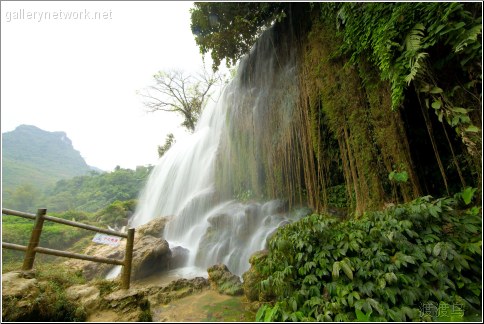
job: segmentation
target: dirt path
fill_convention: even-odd
[[[242,297],[234,297],[220,294],[212,290],[206,290],[201,293],[183,298],[172,302],[168,305],[152,306],[152,310],[153,322],[243,322],[254,321],[256,315],[245,310],[245,306]]]

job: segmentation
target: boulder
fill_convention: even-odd
[[[100,303],[99,304],[100,291],[97,287],[90,285],[85,284],[83,285],[76,285],[66,288],[66,298],[70,301],[74,303],[75,302],[79,303],[83,306],[87,313],[87,315],[99,309]]]
[[[83,277],[88,280],[99,279],[104,278],[114,265],[108,264],[88,261],[75,259],[69,259],[63,263],[67,267],[81,272]],[[115,247],[107,245],[103,245],[96,243],[91,243],[83,252],[83,254],[92,256],[110,258],[121,260],[125,257],[124,256],[125,240],[122,240],[119,246]]]
[[[239,277],[231,273],[228,268],[225,264],[217,264],[207,269],[209,281],[212,288],[220,293],[229,295],[234,296],[243,294],[243,290],[241,281]]]
[[[135,289],[122,289],[113,292],[102,298],[104,306],[102,311],[107,309],[115,312],[116,316],[113,321],[130,322],[151,322],[152,320],[150,304],[143,291]],[[96,316],[96,314],[92,314],[87,320],[93,320]]]
[[[37,279],[33,278],[30,272],[19,271],[7,272],[9,273],[2,274],[2,297],[16,297],[23,296],[27,291],[30,295],[34,296],[38,294],[38,290],[36,290]]]
[[[147,276],[155,272],[168,269],[169,267],[171,256],[171,251],[168,242],[160,238],[157,238],[150,235],[142,236],[135,240],[133,253],[132,270],[132,279],[139,279]]]
[[[44,322],[49,320],[54,322],[63,320],[64,318],[75,319],[80,322],[84,320],[83,312],[78,312],[78,308],[79,304],[68,301],[64,296],[61,284],[51,278],[41,280],[36,277],[36,271],[15,271],[2,274],[2,322],[30,322],[35,321]]]
[[[174,269],[179,268],[185,266],[186,262],[188,261],[189,251],[189,250],[180,246],[177,246],[171,249],[171,258],[169,262],[169,269]]]
[[[152,322],[151,304],[167,304],[172,301],[205,290],[210,286],[208,280],[202,277],[176,280],[165,286],[148,286],[126,289],[119,289],[119,284],[108,280],[93,281],[86,284],[76,284],[64,287],[59,281],[52,282],[52,277],[41,277],[40,273],[32,272],[17,271],[2,274],[2,321],[18,322],[22,321],[35,322],[40,321],[44,322],[53,321],[65,322],[70,321],[105,322]]]
[[[165,305],[169,303],[174,300],[182,298],[202,291],[206,289],[210,286],[209,282],[206,278],[200,277],[196,277],[192,279],[186,279],[184,278],[173,281],[165,287],[154,287],[148,288],[146,294],[151,304],[156,305],[162,304]]]
[[[27,275],[22,271],[15,271],[2,274],[2,322],[5,321],[29,320],[29,314],[32,314],[35,310],[35,304],[31,301],[36,300],[40,291],[37,285],[37,280]]]
[[[137,228],[135,234],[131,275],[132,279],[139,279],[158,271],[169,269],[171,261],[171,253],[168,242],[160,237],[169,218],[157,218],[148,223]],[[108,273],[113,267],[113,265],[82,260],[70,259],[65,262],[68,267],[82,272],[83,277],[89,280],[100,278],[105,278]],[[103,245],[93,242],[84,250],[84,254],[94,256],[123,260],[125,255],[126,239],[123,239],[118,246]],[[178,262],[181,262],[181,253],[178,253]]]
[[[167,223],[171,218],[172,217],[159,217],[147,223],[136,228],[136,236],[141,236],[150,235],[158,238],[162,238],[163,237],[164,229]]]

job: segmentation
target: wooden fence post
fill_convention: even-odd
[[[34,262],[36,253],[35,249],[39,244],[40,236],[42,231],[44,219],[47,209],[40,208],[37,212],[34,226],[32,230],[31,236],[25,255],[23,263],[22,270],[31,270]]]
[[[122,288],[125,289],[129,289],[130,285],[130,280],[132,263],[132,259],[134,240],[135,229],[131,227],[128,231],[126,246],[126,250],[121,280],[122,280]]]

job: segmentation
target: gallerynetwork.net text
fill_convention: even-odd
[[[18,20],[29,20],[39,22],[51,20],[112,20],[112,10],[106,11],[90,11],[86,9],[83,11],[65,11],[61,10],[53,11],[33,11],[22,9],[14,11],[9,11],[5,12],[6,22],[10,22]]]

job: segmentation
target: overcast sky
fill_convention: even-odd
[[[2,133],[13,130],[20,124],[33,125],[47,131],[64,131],[89,165],[111,172],[118,164],[124,168],[134,168],[138,165],[157,164],[157,145],[163,144],[167,133],[172,132],[177,136],[185,136],[186,132],[179,126],[182,121],[181,117],[166,112],[146,113],[141,97],[135,93],[152,84],[152,77],[158,70],[181,69],[194,73],[204,65],[190,30],[190,10],[192,2],[179,1],[141,2],[77,2],[36,2],[1,2],[1,119]]]

